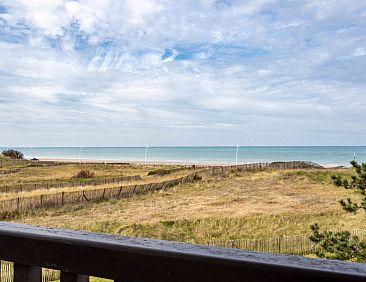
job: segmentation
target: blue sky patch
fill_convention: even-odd
[[[0,4],[0,14],[4,14],[8,13],[8,8],[5,6],[1,6]]]
[[[262,48],[251,48],[243,46],[232,44],[180,44],[170,49],[165,49],[164,53],[160,59],[164,60],[176,54],[174,60],[179,61],[198,59],[217,60],[234,58],[238,59],[242,59],[253,58],[263,56],[269,53],[268,51]]]

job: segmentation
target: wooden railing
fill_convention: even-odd
[[[61,269],[61,282],[84,282],[89,280],[89,275],[113,279],[118,282],[125,281],[153,282],[210,281],[224,282],[239,281],[253,282],[266,281],[296,282],[309,281],[313,282],[348,281],[366,281],[366,265],[362,264],[266,253],[251,252],[234,249],[213,247],[183,243],[91,233],[11,223],[0,222],[0,259],[14,262],[14,282],[41,282],[41,267]]]

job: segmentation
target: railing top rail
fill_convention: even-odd
[[[24,264],[48,267],[78,273],[128,281],[240,281],[244,278],[248,281],[308,281],[312,279],[316,281],[366,281],[366,264],[353,263],[266,253],[262,253],[232,249],[165,241],[86,232],[82,232],[12,223],[0,222],[0,257],[5,260],[13,261]]]

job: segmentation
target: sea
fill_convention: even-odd
[[[366,162],[366,146],[188,146],[186,147],[21,147],[15,148],[22,151],[26,158],[53,159],[70,159],[83,161],[92,160],[108,161],[129,162],[160,162],[179,163],[202,164],[237,164],[263,162],[286,161],[293,161],[297,160],[314,162],[326,166],[349,166],[351,160],[355,159],[359,162]]]

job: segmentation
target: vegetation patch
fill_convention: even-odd
[[[6,157],[13,159],[24,159],[24,155],[21,151],[13,149],[7,149],[3,150],[1,154],[5,157]]]
[[[310,226],[312,232],[310,239],[315,243],[318,248],[316,255],[323,258],[354,261],[361,262],[366,262],[366,239],[355,236],[351,236],[350,232],[346,230],[342,230],[334,232],[327,230],[320,232],[320,228],[318,222]],[[366,163],[359,164],[354,160],[350,162],[355,170],[356,174],[351,176],[350,180],[341,175],[332,175],[333,182],[336,186],[341,187],[349,191],[350,189],[357,193],[362,198],[357,200],[349,198],[338,200],[344,211],[352,214],[356,214],[358,210],[362,209],[366,212]]]
[[[335,172],[334,170],[297,170],[295,171],[289,171],[284,174],[283,177],[288,179],[291,178],[299,178],[304,177],[310,181],[314,183],[330,183]],[[349,169],[341,169],[343,170],[338,170],[336,171],[338,176],[345,178],[350,179],[351,177],[354,173]]]
[[[160,175],[158,176],[164,175],[171,174],[171,171],[168,169],[160,169],[162,168],[158,169],[151,170],[148,172],[148,176],[155,175]]]
[[[95,173],[88,170],[81,170],[72,178],[82,179],[89,178],[93,178],[95,177]]]

